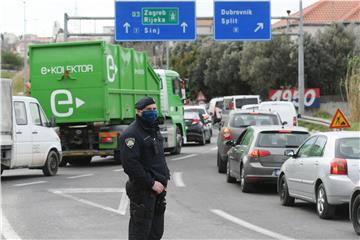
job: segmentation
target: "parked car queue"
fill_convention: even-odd
[[[297,198],[316,204],[316,211],[320,218],[329,219],[335,215],[335,209],[340,205],[349,204],[350,217],[356,233],[360,235],[360,132],[333,132],[319,133],[312,135],[305,128],[295,127],[286,127],[282,125],[267,125],[263,126],[249,126],[235,139],[229,140],[224,144],[230,147],[227,153],[226,178],[227,182],[240,184],[242,192],[253,192],[259,183],[276,184],[278,189],[281,204],[285,206],[293,206]],[[231,134],[230,130],[227,134]]]

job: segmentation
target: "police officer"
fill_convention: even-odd
[[[163,145],[163,139],[159,131],[156,105],[154,99],[150,97],[144,97],[137,102],[135,106],[136,110],[136,119],[124,132],[120,137],[120,152],[123,166],[125,173],[130,177],[126,185],[126,191],[130,201],[129,239],[161,239],[164,229],[164,214],[166,206],[165,198],[167,183],[170,177],[169,171],[165,159]]]

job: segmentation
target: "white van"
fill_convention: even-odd
[[[212,98],[209,103],[208,111],[211,116],[212,116],[213,122],[214,123],[219,122],[221,118],[221,114],[223,107],[223,97],[215,97],[217,98]]]
[[[234,96],[226,96],[222,99],[224,99],[224,103],[223,110],[227,112],[231,110],[235,110],[243,108],[242,107],[242,106],[250,104],[259,104],[260,102],[260,96],[258,95],[236,95]]]
[[[22,96],[13,96],[11,101],[11,94],[2,94],[1,99],[1,173],[5,170],[19,168],[42,169],[44,175],[49,176],[56,175],[62,155],[60,139],[53,128],[52,129],[38,101],[34,98]],[[2,78],[1,83],[2,93],[6,88]],[[11,102],[6,102],[9,98]],[[2,114],[4,113],[12,113],[10,114]],[[5,95],[8,97],[3,97]]]
[[[295,107],[293,103],[288,101],[265,101],[260,103],[259,109],[262,110],[274,111],[278,113],[283,123],[286,122],[285,126],[298,126],[297,115],[297,113]]]

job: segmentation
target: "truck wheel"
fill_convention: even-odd
[[[86,157],[82,156],[84,157],[78,157],[69,159],[68,162],[73,165],[82,166],[86,166],[90,164],[92,157],[93,156],[84,156]]]
[[[118,150],[114,150],[114,157],[113,155],[115,163],[119,164],[123,163],[121,161],[120,155],[120,151]]]
[[[59,157],[57,153],[55,151],[51,150],[48,155],[45,164],[42,169],[43,172],[45,176],[52,176],[56,175],[57,171],[58,171],[59,163]]]
[[[59,162],[59,167],[65,167],[66,166],[68,162],[68,158],[66,157],[62,157],[62,159],[60,163]]]
[[[178,126],[176,129],[176,146],[172,149],[171,154],[176,155],[180,154],[181,152],[182,144],[183,140],[180,129],[179,128]]]

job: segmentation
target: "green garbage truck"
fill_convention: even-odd
[[[48,118],[53,120],[53,124],[58,128],[58,133],[61,139],[63,154],[62,166],[69,162],[73,164],[88,164],[93,156],[108,156],[113,155],[115,161],[121,162],[118,146],[118,138],[125,129],[136,117],[134,106],[136,101],[144,96],[149,96],[155,99],[159,108],[160,129],[163,136],[165,149],[173,154],[180,154],[182,143],[186,137],[183,115],[183,101],[186,97],[184,83],[177,72],[169,70],[154,70],[148,62],[146,53],[115,45],[108,44],[102,41],[91,41],[89,42],[73,42],[33,45],[29,46],[29,56],[31,95],[41,103]]]

